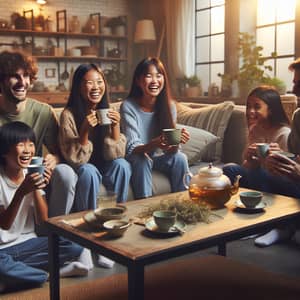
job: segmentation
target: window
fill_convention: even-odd
[[[295,54],[295,22],[296,0],[257,0],[257,17],[256,40],[257,45],[263,46],[263,56],[269,58],[266,62],[274,68],[270,73],[270,76],[275,76],[283,80],[286,84],[288,90],[292,90],[292,73],[288,71],[288,65],[294,60]],[[272,51],[278,54],[276,58],[270,58]]]
[[[203,90],[207,91],[210,84],[214,82],[219,86],[221,85],[220,77],[217,76],[218,73],[224,74],[224,54],[225,32],[225,0],[196,0],[196,6],[195,18],[196,30],[195,45],[196,49],[196,73],[201,80]]]

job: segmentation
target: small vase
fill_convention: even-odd
[[[80,33],[81,29],[80,24],[80,22],[77,16],[72,16],[71,20],[69,22],[69,32],[76,33]]]

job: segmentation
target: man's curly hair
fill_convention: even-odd
[[[38,66],[37,65],[36,61],[33,57],[28,55],[21,51],[7,51],[7,50],[0,53],[0,84],[4,81],[6,77],[16,74],[17,70],[19,69],[23,69],[25,73],[29,74],[30,80],[32,82],[37,79]],[[1,93],[1,88],[0,91]]]

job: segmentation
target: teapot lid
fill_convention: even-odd
[[[208,163],[210,164],[206,167],[200,168],[199,172],[197,173],[201,176],[206,177],[220,177],[223,173],[223,171],[219,168],[213,166],[212,163]]]

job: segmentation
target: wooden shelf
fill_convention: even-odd
[[[0,34],[2,35],[15,36],[27,36],[31,35],[43,37],[63,38],[78,39],[96,38],[115,39],[119,40],[122,39],[126,40],[128,36],[112,35],[114,34],[109,35],[105,34],[83,33],[61,32],[36,31],[32,30],[28,30],[8,29],[0,29]]]

